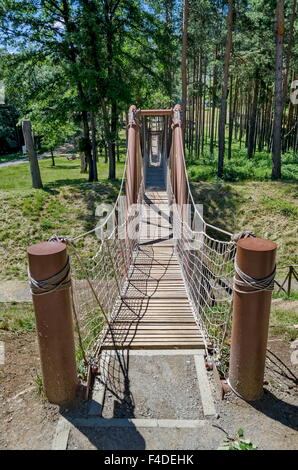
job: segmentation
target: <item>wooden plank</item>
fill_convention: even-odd
[[[148,326],[144,325],[138,327],[138,331],[149,331],[153,330],[164,331],[171,331],[172,329],[176,331],[182,331],[186,330],[190,331],[194,330],[199,332],[200,330],[194,325],[195,326],[184,325],[180,326],[160,325],[154,325]],[[113,328],[111,329],[117,329],[117,325],[113,324]]]
[[[135,342],[128,341],[118,342],[105,342],[103,345],[103,349],[114,349],[115,346],[120,349],[123,348],[123,349],[131,347],[131,348],[136,347],[146,347],[146,349],[155,348],[165,348],[178,347],[176,348],[182,347],[189,348],[187,347],[194,348],[203,348],[204,346],[203,342],[197,341],[171,341],[166,342],[160,341],[149,341]]]
[[[159,307],[153,308],[154,307],[150,308],[144,309],[137,311],[139,312],[133,312],[132,313],[130,309],[124,310],[123,308],[122,310],[125,314],[125,312],[129,313],[130,311],[132,315],[140,314],[144,315],[147,314],[163,315],[176,316],[180,314],[184,315],[192,315],[192,310],[189,308],[173,308],[170,310],[162,307],[158,308]]]
[[[114,349],[113,336],[117,349],[128,349],[203,348],[204,342],[200,331],[196,325],[185,287],[180,267],[173,242],[170,238],[172,230],[167,203],[167,193],[163,191],[150,191],[146,193],[145,199],[153,205],[147,204],[143,212],[141,227],[141,240],[147,245],[141,245],[134,256],[132,265],[129,270],[129,279],[124,288],[125,296],[117,305],[117,313],[112,333],[108,332],[104,344],[103,349]],[[156,245],[152,241],[157,241]]]
[[[116,347],[117,350],[147,350],[174,349],[204,349],[204,344],[184,344],[186,345],[178,344],[167,345],[157,344],[147,344],[139,345],[133,344],[123,345],[117,344]],[[103,345],[102,349],[105,350],[115,350],[115,345]]]
[[[114,340],[117,341],[121,340],[126,341],[142,342],[143,340],[153,342],[157,341],[162,342],[171,342],[176,341],[178,342],[183,341],[187,342],[201,340],[202,336],[198,334],[191,334],[187,335],[183,334],[171,335],[172,336],[167,335],[147,334],[147,335],[120,333],[122,334],[118,334],[108,335],[105,340],[105,342],[110,342]]]
[[[194,318],[193,317],[193,312],[190,310],[180,310],[182,311],[176,310],[171,311],[165,310],[140,310],[136,309],[130,310],[131,309],[125,310],[121,309],[121,315],[121,316],[125,315],[126,316],[128,315],[136,317],[141,317],[150,315],[155,316],[180,316],[186,316]],[[120,314],[120,312],[117,312],[117,315]]]
[[[165,315],[149,314],[147,315],[139,316],[133,315],[135,316],[120,316],[116,318],[117,322],[122,321],[127,321],[125,322],[134,321],[151,321],[158,322],[167,321],[169,322],[173,320],[184,322],[194,322],[194,319],[192,315]]]
[[[192,314],[192,310],[191,310],[190,306],[180,306],[168,308],[167,306],[150,306],[146,307],[146,306],[141,307],[136,305],[137,306],[131,306],[129,309],[124,303],[121,307],[120,305],[121,311],[126,312],[130,312],[133,314],[137,314],[153,313],[170,314],[168,315],[180,313],[178,312]],[[131,301],[133,299],[126,299]]]
[[[127,284],[129,286],[144,287],[142,286],[153,288],[157,287],[156,286],[160,288],[175,289],[179,288],[181,290],[182,288],[185,292],[185,287],[183,282],[182,279],[174,283],[164,279],[156,280],[147,279],[139,280],[140,279],[132,280],[130,279]]]
[[[133,319],[138,320],[136,319],[142,320],[150,318],[154,318],[155,321],[158,321],[160,319],[175,319],[179,318],[182,320],[188,319],[186,320],[192,319],[194,322],[194,316],[190,313],[186,313],[182,314],[178,313],[174,313],[170,315],[165,314],[161,313],[151,312],[146,313],[148,314],[138,315],[121,315],[117,316],[117,322],[121,317],[121,319],[125,319],[125,318],[129,319]]]
[[[144,326],[157,326],[155,327],[169,326],[170,328],[173,326],[170,321],[159,321],[149,322],[145,319],[144,321],[143,319],[139,321],[139,327]],[[174,326],[180,327],[185,325],[197,328],[198,328],[199,332],[200,330],[197,326],[197,325],[194,321],[190,323],[188,322],[180,321],[182,322]],[[129,321],[131,320],[122,320],[118,321],[114,323],[117,328],[118,323],[121,324],[125,323],[129,326],[131,322]]]
[[[170,344],[160,343],[155,343],[145,342],[143,343],[133,343],[119,344],[121,343],[110,344],[108,343],[103,345],[102,349],[108,350],[123,349],[180,349],[204,349],[204,344],[196,342],[197,343],[174,343]]]
[[[170,298],[168,299],[159,300],[155,299],[143,300],[143,305],[150,305],[148,304],[155,305],[173,305],[173,304]],[[177,305],[190,305],[189,300],[182,299],[178,299],[177,301]]]
[[[170,310],[171,309],[161,308],[142,308],[144,309],[138,308],[127,308],[123,306],[119,309],[121,310],[117,312],[118,315],[121,311],[124,314],[130,314],[134,316],[137,315],[145,315],[147,314],[169,316],[176,316],[180,314],[183,315],[192,316],[193,314],[192,310],[189,308],[174,308]]]
[[[124,330],[129,334],[135,335],[136,333],[138,336],[143,335],[152,335],[159,334],[165,336],[169,335],[170,336],[181,336],[181,333],[188,335],[194,335],[196,336],[201,335],[200,330],[194,326],[189,327],[188,329],[184,327],[178,326],[174,329],[172,329],[168,326],[167,328],[161,328],[157,324],[155,328],[153,327],[149,327],[145,328],[140,326],[129,326],[125,325],[123,328],[118,326],[112,327],[113,334],[122,334]],[[110,335],[110,329],[107,334]]]

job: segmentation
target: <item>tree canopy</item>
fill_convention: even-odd
[[[296,75],[297,54],[297,0],[292,0],[284,4],[283,0],[76,0],[2,0],[0,8],[0,78],[6,85],[6,110],[0,108],[0,140],[5,132],[7,140],[14,130],[16,118],[30,118],[35,131],[44,136],[44,143],[52,147],[71,134],[81,135],[90,181],[97,180],[95,147],[102,131],[109,159],[109,178],[115,178],[116,146],[120,129],[129,105],[134,102],[140,107],[169,107],[184,100],[186,154],[192,158],[208,155],[213,158],[218,148],[219,174],[222,178],[225,158],[231,158],[232,148],[235,142],[247,149],[247,159],[253,158],[256,150],[273,152],[273,161],[279,161],[281,152],[292,151],[297,154],[297,107],[290,102],[290,86]],[[188,8],[187,28],[183,30],[183,11]],[[9,130],[8,120],[15,121]]]

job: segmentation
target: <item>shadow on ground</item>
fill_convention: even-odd
[[[191,188],[195,203],[203,205],[203,217],[209,224],[214,225],[224,230],[234,233],[237,226],[237,209],[242,201],[241,197],[231,185],[203,182],[196,183],[192,183]]]
[[[298,432],[298,406],[288,403],[278,398],[273,394],[267,390],[264,390],[264,397],[260,400],[254,402],[250,402],[251,406],[268,417]]]
[[[69,192],[74,196],[74,204],[76,203],[75,199],[78,198],[86,204],[86,212],[79,212],[78,217],[79,220],[84,221],[84,229],[88,231],[94,228],[98,221],[96,215],[97,206],[101,203],[113,204],[117,196],[120,186],[120,180],[117,179],[112,181],[106,180],[99,182],[93,183],[86,181],[86,178],[82,178],[78,179],[65,179],[57,180],[54,182],[48,183],[43,187],[44,191],[54,195],[59,193],[59,189],[63,187],[69,188]]]
[[[134,407],[135,409],[134,399],[131,392],[129,374],[129,355],[122,351],[117,351],[117,359],[111,368],[109,359],[102,361],[102,372],[101,376],[105,376],[104,380],[106,387],[105,393],[111,393],[113,397],[114,408],[112,418],[100,418],[101,409],[98,416],[88,416],[88,411],[92,405],[92,401],[86,402],[71,410],[66,410],[64,406],[60,408],[61,415],[75,428],[71,430],[68,448],[87,448],[91,446],[99,450],[142,450],[146,448],[146,443],[144,438],[130,419],[135,418]],[[80,420],[80,416],[93,423],[89,426],[82,426]],[[121,419],[121,424],[115,423],[115,419]],[[105,427],[101,426],[99,422],[103,422],[104,419]]]

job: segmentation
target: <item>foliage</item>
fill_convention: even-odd
[[[0,159],[2,154],[18,150],[18,140],[17,131],[16,127],[18,119],[18,113],[15,107],[11,105],[0,105]]]
[[[29,303],[19,303],[14,302],[10,303],[0,303],[0,329],[7,331],[20,332],[30,332],[35,331],[35,323],[33,309],[32,305]]]
[[[122,154],[117,169],[117,179],[112,183],[108,181],[108,166],[100,159],[98,166],[100,174],[100,181],[96,185],[87,182],[80,172],[80,165],[79,160],[68,160],[64,157],[56,156],[56,166],[52,167],[51,160],[47,158],[39,161],[44,185],[43,190],[32,190],[28,163],[21,163],[17,165],[0,168],[0,198],[2,209],[0,219],[2,229],[0,235],[0,254],[2,261],[0,277],[4,279],[27,279],[26,249],[28,245],[48,240],[55,233],[72,236],[95,227],[96,219],[95,213],[97,204],[104,202],[109,203],[114,200],[119,188],[124,166]],[[82,251],[86,256],[90,253],[89,238]]]
[[[255,450],[258,448],[248,439],[244,439],[244,433],[243,429],[239,429],[237,432],[236,436],[232,437],[231,438],[228,434],[226,439],[224,442],[217,450]]]
[[[289,341],[293,341],[298,338],[298,330],[294,326],[297,322],[297,314],[295,310],[295,300],[292,300],[293,306],[293,310],[289,310],[289,304],[291,301],[288,302],[287,307],[285,305],[284,309],[277,309],[273,308],[271,312],[270,325],[270,330],[272,335],[277,336],[281,336],[285,339]]]
[[[266,152],[256,152],[254,159],[247,159],[245,150],[234,148],[232,158],[226,161],[224,171],[223,180],[233,182],[249,180],[269,180],[271,177],[271,162],[270,155]],[[189,176],[191,181],[218,181],[216,169],[216,160],[206,152],[200,159],[189,158],[187,163]],[[289,181],[298,181],[298,164],[297,155],[287,152],[282,155],[282,179]],[[270,198],[268,195],[268,205],[270,205]],[[279,203],[282,205],[282,201]]]

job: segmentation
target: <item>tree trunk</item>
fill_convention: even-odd
[[[286,56],[286,60],[284,78],[284,82],[283,99],[285,104],[287,97],[288,94],[289,96],[288,89],[288,76],[290,67],[290,63],[292,51],[294,32],[294,27],[296,16],[297,0],[293,0],[292,10],[290,20],[289,30],[288,43]]]
[[[90,140],[90,133],[88,117],[88,112],[84,110],[82,113],[83,128],[84,136],[84,152],[86,157],[87,163],[89,170],[89,176],[88,181],[93,183],[94,179],[94,171],[92,159],[92,151],[91,153],[92,146]]]
[[[214,65],[213,73],[212,94],[212,111],[211,122],[210,149],[210,153],[212,157],[214,153],[214,135],[215,119],[216,105],[217,85],[217,65]],[[217,60],[217,49],[215,52],[215,57]]]
[[[232,146],[233,126],[233,80],[231,76],[230,83],[230,89],[229,94],[230,92],[229,103],[229,128],[228,147],[228,159],[230,160],[232,156]],[[235,85],[235,89],[236,91],[236,87]]]
[[[276,17],[276,49],[275,72],[275,110],[274,115],[273,138],[272,161],[272,179],[281,179],[281,132],[283,112],[283,78],[282,73],[283,51],[284,25],[284,0],[277,0]]]
[[[109,174],[108,178],[111,179],[115,179],[116,175],[116,169],[115,154],[113,150],[112,139],[111,140],[110,121],[109,114],[103,98],[102,101],[102,111],[105,136],[107,146],[107,150],[109,163]]]
[[[228,3],[227,30],[226,47],[225,51],[224,70],[224,75],[223,79],[222,92],[220,114],[218,129],[218,143],[219,147],[218,152],[218,177],[222,179],[224,166],[225,142],[225,126],[226,122],[227,102],[228,87],[230,58],[231,54],[232,44],[233,15],[233,8],[234,10],[233,0],[229,0]]]
[[[91,115],[91,124],[92,144],[92,155],[93,175],[93,181],[96,182],[98,181],[97,164],[98,159],[97,150],[96,128],[96,121],[95,114],[92,110]]]
[[[255,141],[256,125],[257,107],[259,88],[259,80],[257,75],[256,73],[256,78],[254,83],[253,84],[253,99],[250,117],[249,124],[248,146],[247,158],[248,157],[249,159],[253,158],[255,145],[254,146]]]
[[[89,132],[88,113],[86,109],[83,109],[81,113],[82,118],[83,128],[85,143],[85,147],[84,151],[85,155],[85,158],[89,165],[89,181],[93,181],[93,171],[92,162],[91,145]],[[62,0],[62,9],[58,9],[62,14],[64,20],[67,33],[69,33],[69,37],[70,39],[75,30],[75,24],[71,21],[70,16],[70,8],[69,4],[67,0]],[[69,40],[68,57],[69,61],[74,65],[72,66],[77,66],[77,56],[73,42]],[[86,103],[86,99],[81,80],[77,80],[76,86],[77,85],[78,94],[81,103]]]
[[[112,102],[111,111],[111,128],[112,142],[113,160],[116,161],[116,146],[117,134],[118,122],[117,105],[116,101],[113,100]]]
[[[185,131],[186,119],[187,97],[187,55],[188,33],[189,9],[189,0],[184,0],[183,15],[182,41],[181,69],[182,83],[182,119],[183,131]]]
[[[32,182],[32,187],[38,189],[42,188],[43,186],[40,173],[39,165],[36,152],[34,146],[34,142],[32,133],[31,120],[24,120],[22,123],[22,127],[24,139],[26,147],[26,150],[28,154],[29,158],[30,169]]]
[[[51,149],[50,152],[51,152],[52,164],[53,168],[55,165],[55,160],[53,152],[53,149]]]

